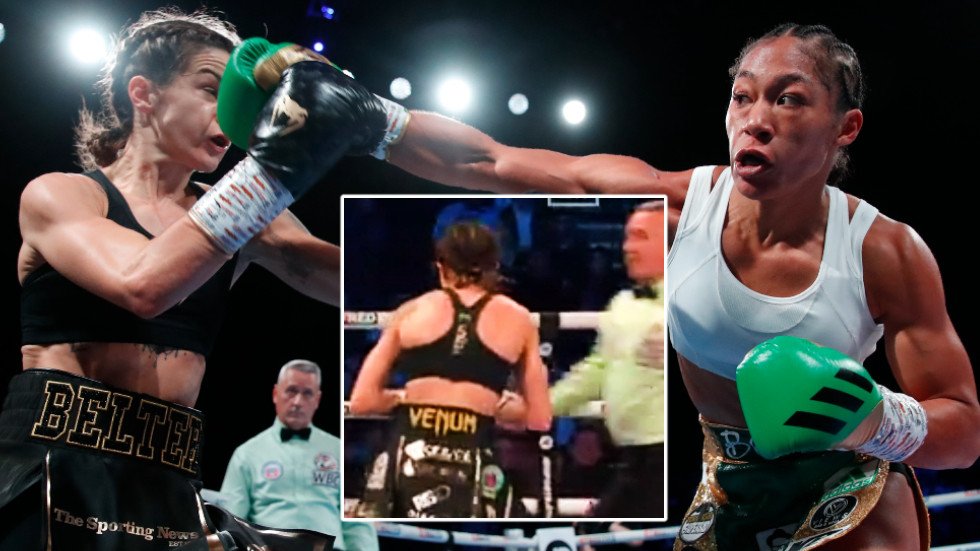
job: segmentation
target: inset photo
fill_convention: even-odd
[[[342,197],[343,421],[343,486],[345,518],[392,520],[447,519],[533,519],[550,518],[666,520],[666,396],[664,275],[666,244],[665,198],[661,196],[572,196],[428,195],[424,196],[346,196]]]

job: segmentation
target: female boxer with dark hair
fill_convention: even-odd
[[[97,115],[83,109],[77,135],[83,174],[47,173],[31,181],[23,192],[20,205],[21,248],[17,268],[23,290],[21,303],[23,372],[13,378],[0,421],[0,549],[161,549],[179,541],[217,542],[220,519],[208,520],[197,491],[204,417],[193,409],[233,280],[251,263],[259,264],[299,291],[332,304],[338,301],[339,248],[312,236],[285,208],[315,181],[323,166],[295,154],[315,138],[315,102],[309,102],[308,127],[282,136],[268,114],[277,112],[289,85],[284,83],[265,109],[249,156],[205,194],[206,187],[191,181],[194,172],[214,172],[231,144],[216,122],[218,89],[231,51],[240,41],[231,25],[209,14],[163,10],[146,13],[123,31],[100,82],[103,106]],[[305,542],[283,544],[287,550],[312,545],[307,534]]]
[[[377,344],[366,357],[351,394],[352,414],[393,413],[395,426],[391,444],[374,461],[357,515],[368,517],[437,517],[442,518],[511,517],[516,498],[492,451],[491,430],[495,418],[539,431],[550,428],[551,409],[547,392],[547,374],[538,352],[538,333],[526,309],[505,296],[495,293],[501,248],[491,230],[476,222],[458,222],[449,227],[436,244],[435,253],[441,288],[408,301],[397,309]],[[395,363],[410,378],[402,391],[384,389]],[[504,391],[512,375],[519,385],[519,395]]]

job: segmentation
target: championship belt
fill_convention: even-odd
[[[674,547],[674,551],[731,551],[749,549],[778,549],[782,551],[805,551],[842,536],[856,528],[867,516],[876,504],[884,487],[891,466],[889,462],[866,455],[839,451],[799,454],[766,461],[757,452],[747,429],[701,421],[706,441],[703,453],[704,475],[693,502],[682,521]],[[928,526],[927,518],[919,520]]]

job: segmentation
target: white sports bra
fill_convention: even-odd
[[[713,189],[710,184],[714,166],[704,166],[694,170],[674,241],[667,260],[668,323],[671,342],[678,353],[701,368],[729,379],[735,379],[735,369],[748,351],[761,342],[778,335],[793,335],[836,349],[861,362],[873,352],[884,328],[872,319],[867,303],[863,278],[862,242],[878,212],[876,208],[861,200],[850,222],[846,195],[835,187],[828,187],[830,202],[823,255],[817,277],[807,289],[793,297],[774,297],[761,294],[745,286],[731,272],[722,255],[721,236],[733,183],[730,168],[722,173]]]

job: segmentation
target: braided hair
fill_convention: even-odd
[[[143,13],[137,21],[123,29],[104,67],[97,85],[101,102],[101,108],[94,113],[84,106],[79,112],[79,121],[75,129],[75,149],[78,163],[85,171],[108,165],[115,161],[133,131],[134,107],[128,97],[128,86],[132,76],[141,75],[159,85],[166,85],[185,70],[191,58],[205,48],[219,48],[230,52],[241,41],[232,25],[205,10],[187,14],[173,7]]]

